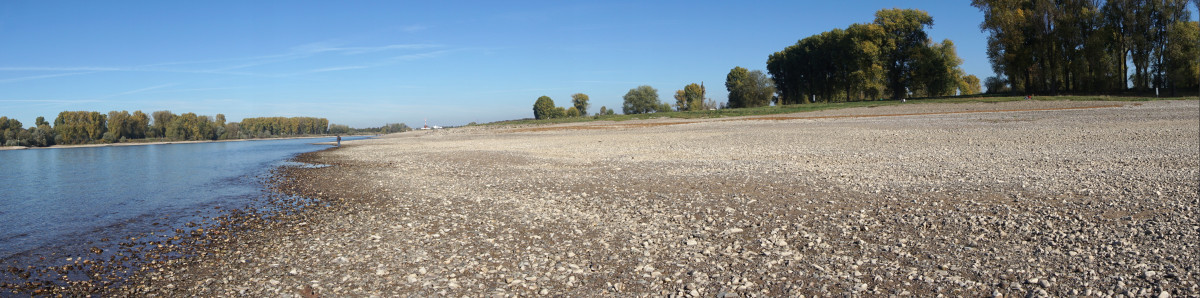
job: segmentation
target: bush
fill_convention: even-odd
[[[578,109],[574,106],[573,106],[569,108],[565,111],[566,117],[577,117],[581,116],[579,109]]]
[[[533,112],[536,119],[546,119],[555,118],[554,115],[556,111],[555,105],[553,101],[550,97],[546,96],[540,96],[535,102],[533,108]]]

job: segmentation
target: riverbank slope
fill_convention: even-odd
[[[668,119],[513,127],[477,127],[408,133],[346,143],[341,148],[302,155],[301,160],[331,167],[283,170],[276,187],[330,204],[280,218],[276,224],[245,232],[225,244],[197,248],[205,255],[160,266],[161,271],[137,276],[121,293],[182,295],[285,294],[332,296],[534,295],[775,296],[858,294],[865,295],[1118,295],[1199,295],[1197,194],[1200,176],[1200,101],[1108,102],[1030,102],[906,105],[759,117],[708,119]]]

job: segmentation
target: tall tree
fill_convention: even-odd
[[[146,137],[149,126],[150,119],[148,115],[141,111],[137,109],[130,117],[130,121],[131,126],[130,133],[130,138],[139,139]]]
[[[167,109],[163,111],[158,111],[152,112],[153,124],[151,130],[153,133],[153,137],[161,138],[166,137],[166,129],[172,120],[178,116]]]
[[[913,93],[919,96],[945,96],[954,95],[961,79],[964,75],[960,67],[961,61],[956,54],[953,43],[948,39],[939,44],[934,44],[920,49],[919,54],[914,59],[914,68],[910,73],[906,74],[907,80],[911,81]]]
[[[960,91],[960,95],[968,95],[977,94],[981,93],[982,88],[980,80],[974,75],[965,75],[960,79],[957,87]]]
[[[1173,96],[1178,88],[1196,88],[1200,83],[1200,61],[1197,60],[1200,54],[1200,23],[1189,21],[1175,22],[1168,32],[1168,42],[1164,55],[1164,65],[1167,70],[1166,77]]]
[[[662,103],[659,101],[658,92],[656,89],[648,85],[643,85],[629,90],[623,97],[623,114],[637,114],[652,113],[657,111],[662,107]]]
[[[675,106],[678,111],[695,111],[704,109],[705,88],[699,84],[692,83],[685,86],[684,89],[677,91],[675,97],[676,101]]]
[[[577,93],[572,95],[572,103],[573,107],[577,109],[579,116],[587,116],[587,111],[590,106],[589,101],[589,96],[585,94],[581,93]]]
[[[54,129],[58,138],[54,143],[63,144],[81,144],[90,143],[101,139],[107,130],[107,117],[99,112],[77,111],[64,111],[59,114],[54,123]]]
[[[883,54],[883,65],[887,72],[887,78],[892,99],[900,99],[906,96],[908,88],[912,82],[905,76],[910,73],[914,67],[915,58],[928,40],[925,28],[933,26],[933,19],[925,11],[909,9],[884,9],[876,13],[875,24],[881,26],[886,35],[890,37],[883,40],[881,46]]]
[[[770,105],[773,95],[776,91],[773,82],[760,70],[749,71],[741,67],[734,67],[729,73],[725,84],[729,93],[727,107],[734,108],[757,107]]]
[[[546,96],[540,96],[535,102],[533,106],[533,112],[536,119],[547,119],[554,118],[555,110],[555,105],[553,101],[550,97]]]

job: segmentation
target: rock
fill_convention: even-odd
[[[349,261],[347,258],[340,256],[335,258],[330,262],[340,265],[345,265],[349,263]]]

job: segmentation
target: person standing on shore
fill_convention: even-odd
[[[340,147],[341,139],[343,139],[339,136],[341,135],[337,135],[337,147]]]

